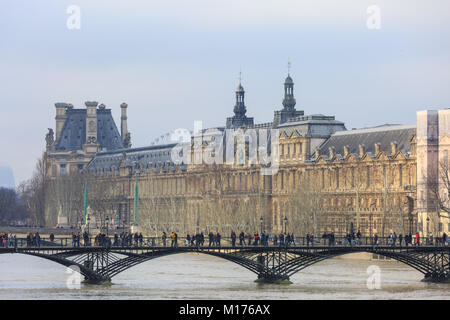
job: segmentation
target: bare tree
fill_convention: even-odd
[[[450,176],[449,167],[448,163],[444,161],[440,161],[438,169],[437,176],[433,176],[433,175],[429,177],[427,185],[432,202],[435,208],[436,218],[431,220],[437,225],[441,220],[444,217],[448,219],[450,214]],[[440,215],[442,210],[447,213],[447,216]],[[435,230],[439,230],[437,226],[435,226]]]
[[[45,226],[45,198],[47,189],[46,170],[46,157],[45,152],[42,157],[38,159],[31,179],[21,184],[19,188],[21,189],[21,195],[25,205],[30,215],[30,224],[37,226]]]

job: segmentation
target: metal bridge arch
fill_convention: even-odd
[[[68,267],[76,265],[86,280],[94,282],[110,281],[112,277],[136,265],[159,257],[190,252],[206,254],[224,259],[237,264],[256,274],[259,279],[272,281],[287,280],[294,274],[308,267],[321,261],[346,254],[358,252],[367,252],[385,256],[405,264],[424,274],[426,278],[438,281],[449,279],[450,271],[449,261],[450,247],[422,247],[404,248],[368,246],[344,247],[322,247],[204,247],[181,247],[177,248],[165,247],[114,247],[110,248],[98,247],[85,247],[69,248],[65,247],[37,248],[12,248],[6,251],[2,249],[0,253],[19,253],[43,258]]]

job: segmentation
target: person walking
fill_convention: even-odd
[[[188,233],[186,237],[185,246],[189,246],[190,245],[190,241],[191,239],[189,233]]]
[[[209,242],[209,246],[210,248],[213,244],[214,236],[212,232],[210,231],[209,235],[208,233]]]
[[[171,239],[171,247],[174,247],[175,245],[175,233],[172,231],[170,235]]]
[[[165,232],[163,232],[162,238],[163,246],[166,247],[166,244],[167,236]]]
[[[242,248],[245,239],[245,235],[243,231],[242,230],[239,236],[239,244]]]
[[[232,247],[234,248],[236,244],[236,235],[234,231],[232,231],[231,235]]]
[[[221,245],[221,236],[219,232],[217,232],[216,239],[216,243],[219,248]]]
[[[40,237],[39,232],[36,232],[36,246],[39,247],[40,247]]]

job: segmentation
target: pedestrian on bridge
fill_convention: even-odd
[[[219,232],[217,232],[216,237],[216,244],[219,248],[221,246],[221,242],[220,242],[221,240],[221,236]]]
[[[36,232],[35,238],[36,242],[35,242],[37,247],[40,247],[40,237],[39,232]]]
[[[163,246],[166,247],[166,242],[167,236],[165,232],[163,232],[162,238]]]
[[[175,245],[175,233],[172,231],[170,235],[171,239],[171,247],[174,247]]]
[[[205,238],[205,234],[204,236],[203,230],[200,235],[200,245],[203,246],[204,246]]]
[[[188,246],[190,245],[190,240],[191,240],[189,232],[186,237],[185,245]]]
[[[234,248],[236,244],[236,235],[234,231],[232,231],[231,234],[232,247]]]
[[[242,248],[243,245],[245,240],[245,235],[243,231],[242,230],[239,236],[239,242],[240,240],[239,244]]]
[[[209,247],[213,246],[214,242],[214,235],[211,230],[208,235],[209,241]]]
[[[280,246],[284,246],[284,243],[285,237],[283,233],[280,233],[279,238],[279,244]]]

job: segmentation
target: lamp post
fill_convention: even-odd
[[[261,235],[263,231],[263,218],[261,215],[260,219],[261,229]]]
[[[412,235],[412,227],[413,215],[411,214],[409,214],[409,234]]]
[[[88,237],[90,234],[90,218],[88,215],[87,220],[88,233]]]
[[[284,222],[285,226],[284,230],[285,228],[284,232],[286,235],[287,229],[287,224],[288,220],[286,216],[285,215]]]
[[[107,237],[109,235],[108,231],[109,227],[109,216],[106,216],[106,229]]]
[[[427,230],[426,239],[427,239],[426,241],[428,245],[429,237],[429,223],[430,219],[428,216],[426,220],[427,222]]]

